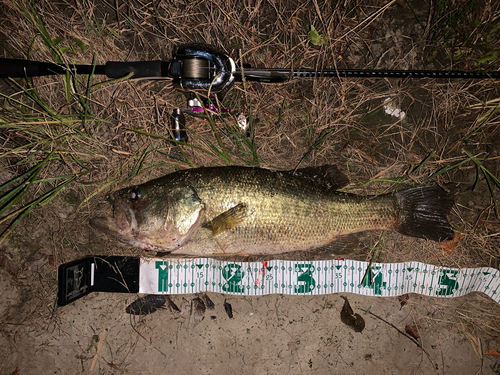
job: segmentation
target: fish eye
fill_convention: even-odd
[[[138,189],[134,189],[130,191],[130,195],[129,196],[130,200],[135,201],[141,198],[142,196],[142,194],[140,190]]]

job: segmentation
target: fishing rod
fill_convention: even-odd
[[[183,91],[189,93],[187,104],[188,110],[174,110],[172,130],[177,141],[187,141],[187,134],[183,127],[183,112],[196,116],[203,116],[206,109],[215,112],[229,112],[229,109],[219,109],[213,96],[226,90],[235,82],[250,81],[273,83],[280,83],[295,79],[327,77],[326,78],[420,78],[471,79],[500,79],[500,71],[422,70],[341,69],[325,69],[321,70],[302,68],[295,69],[283,68],[252,68],[245,64],[239,68],[230,56],[208,45],[193,44],[179,47],[170,61],[164,61],[108,62],[104,65],[64,65],[20,59],[0,59],[0,78],[21,78],[64,74],[69,71],[74,74],[93,75],[104,75],[110,79],[123,78],[131,74],[131,78],[171,78],[176,86]],[[196,92],[204,92],[206,97],[195,95]]]

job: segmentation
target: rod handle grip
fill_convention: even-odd
[[[167,70],[164,65],[167,63],[157,60],[154,61],[123,62],[115,62],[111,61],[106,63],[105,68],[105,75],[109,78],[120,78],[125,76],[132,72],[134,73],[133,78],[162,77],[162,64],[166,73]]]
[[[49,63],[18,59],[0,58],[0,78],[19,78],[64,74],[65,70],[63,67],[53,63]]]

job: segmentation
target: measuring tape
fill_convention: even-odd
[[[394,263],[389,264],[377,263],[371,265],[371,272],[366,273],[369,266],[368,262],[348,260],[300,261],[273,260],[266,262],[231,262],[202,258],[186,260],[152,259],[145,258],[140,260],[139,292],[151,294],[187,294],[207,291],[247,296],[272,294],[276,293],[294,295],[320,295],[336,293],[352,293],[370,296],[396,296],[407,293],[416,293],[436,297],[458,297],[475,291],[484,293],[500,303],[500,272],[492,268],[476,268],[456,269],[439,267],[418,262]]]
[[[337,293],[353,293],[362,295],[390,297],[410,293],[415,293],[435,297],[457,297],[473,292],[482,292],[500,304],[500,274],[498,270],[489,267],[456,269],[435,266],[418,262],[392,263],[372,263],[350,260],[297,261],[274,260],[263,262],[231,262],[205,258],[187,259],[135,258],[115,256],[90,257],[60,265],[58,277],[59,281],[58,302],[60,307],[72,302],[93,291],[127,293],[164,294],[188,294],[204,292],[212,292],[247,296],[273,294],[304,295],[321,295]]]

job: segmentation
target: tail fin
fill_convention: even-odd
[[[437,186],[422,187],[414,188],[395,193],[397,199],[399,204],[399,224],[396,230],[405,235],[437,241],[444,241],[454,238],[454,230],[450,225],[446,216],[450,211],[454,203],[453,198],[447,194],[444,190]]]

